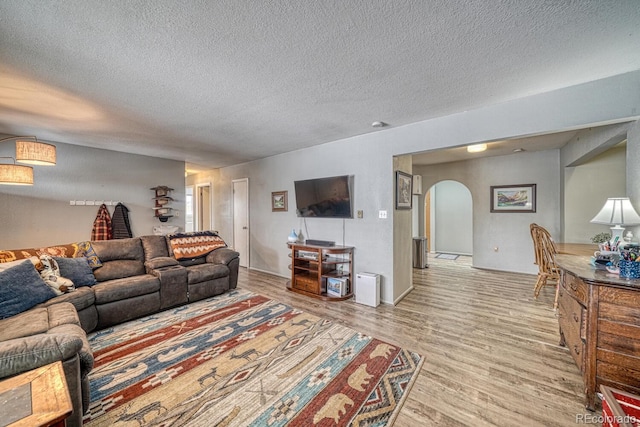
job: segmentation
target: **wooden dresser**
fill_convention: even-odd
[[[591,410],[595,409],[596,393],[601,385],[609,386],[636,394],[640,394],[640,280],[619,279],[618,275],[595,269],[589,263],[589,256],[558,255],[556,260],[561,270],[558,313],[561,341],[561,345],[566,345],[583,375],[586,398],[586,407]]]

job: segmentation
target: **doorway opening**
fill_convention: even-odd
[[[449,180],[444,180],[433,185],[426,193],[424,209],[425,215],[425,233],[430,252],[464,255],[473,255],[473,209],[471,192],[465,185],[457,181]]]
[[[196,194],[195,199],[196,200],[195,207],[195,223],[196,231],[202,231],[211,230],[212,226],[212,220],[211,215],[212,211],[211,206],[211,185],[209,182],[204,184],[197,184],[195,190]]]

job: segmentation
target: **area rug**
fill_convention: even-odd
[[[456,260],[459,256],[460,255],[443,253],[438,253],[436,256],[436,258],[441,259]]]
[[[91,404],[84,421],[86,426],[142,425],[165,426],[334,426],[359,425],[382,426],[392,424],[424,362],[421,355],[362,334],[327,319],[319,318],[260,295],[238,289],[219,296],[163,312],[91,334],[89,338],[95,357],[95,366],[90,374]]]

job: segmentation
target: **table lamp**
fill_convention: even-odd
[[[640,225],[640,217],[630,202],[629,198],[608,198],[605,204],[598,214],[590,221],[590,223],[611,225],[611,243],[615,242],[619,243],[623,242],[623,238],[624,226]]]

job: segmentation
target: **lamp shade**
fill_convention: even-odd
[[[0,164],[0,184],[9,185],[33,185],[33,168],[29,166],[25,166],[12,164]]]
[[[598,214],[590,221],[591,223],[611,225],[621,225],[625,226],[638,225],[640,224],[640,217],[633,207],[629,199],[630,198],[609,198]]]
[[[56,165],[56,148],[54,145],[35,141],[27,141],[18,139],[16,142],[16,162],[38,165]]]

